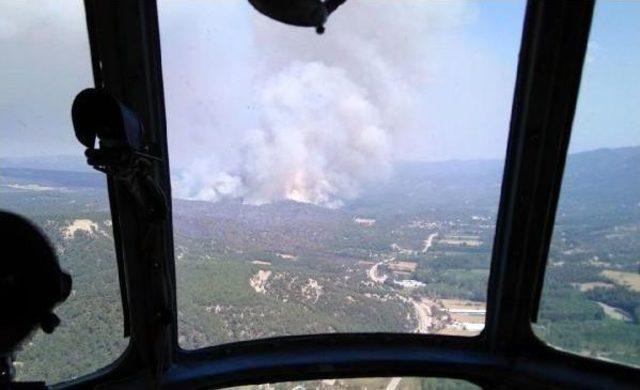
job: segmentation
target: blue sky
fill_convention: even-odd
[[[640,76],[637,72],[640,68],[640,1],[608,1],[597,2],[590,37],[588,52],[584,67],[576,116],[574,122],[571,145],[571,151],[588,150],[601,147],[614,147],[640,144]]]
[[[640,68],[640,1],[615,1],[597,1],[591,29],[589,47],[586,62],[584,66],[578,106],[574,123],[570,148],[571,153],[599,148],[640,145],[640,76],[638,72]],[[511,33],[522,23],[518,17],[521,13],[521,6],[516,2],[480,2],[480,14],[477,23],[471,26],[473,33],[485,40],[492,43],[496,52],[506,60],[510,57],[514,49],[510,40],[503,41],[498,38]]]

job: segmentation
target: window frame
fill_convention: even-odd
[[[153,228],[150,248],[140,249],[146,222],[138,217],[134,204],[117,182],[110,180],[108,185],[114,224],[114,232],[126,321],[125,330],[130,336],[129,348],[118,360],[108,367],[86,377],[60,384],[60,388],[80,388],[121,381],[174,388],[193,387],[225,387],[248,384],[342,377],[398,376],[443,377],[463,379],[484,387],[503,385],[530,388],[552,385],[562,386],[631,387],[640,382],[640,370],[619,364],[596,360],[560,351],[543,343],[534,336],[531,325],[536,316],[586,48],[594,1],[559,0],[555,1],[529,0],[526,8],[499,209],[489,279],[485,329],[478,336],[470,337],[419,334],[355,333],[288,336],[223,344],[192,351],[181,350],[177,341],[177,315],[171,209],[165,222]],[[161,157],[153,172],[165,193],[170,194],[169,171],[157,8],[154,0],[119,2],[85,0],[95,85],[105,88],[139,113],[145,126],[149,152]]]

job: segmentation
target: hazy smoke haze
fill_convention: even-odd
[[[158,3],[167,118],[174,196],[210,200],[236,196],[253,203],[289,198],[331,205],[358,194],[367,182],[384,184],[398,161],[504,158],[525,3],[521,1],[350,0],[328,20],[326,33],[319,37],[313,30],[286,26],[260,15],[244,0],[163,0]],[[79,0],[20,1],[0,0],[0,54],[0,118],[0,158],[15,157],[38,160],[45,156],[72,156],[82,160],[83,148],[75,139],[69,111],[75,94],[93,83],[83,3]],[[637,39],[621,46],[619,36],[637,36],[638,23],[604,23],[593,28],[584,73],[579,105],[589,111],[577,116],[573,126],[584,130],[572,133],[571,152],[636,145],[640,136],[637,116],[640,94],[626,75],[633,74],[640,61]],[[637,5],[631,1],[596,7],[605,19],[632,19]],[[346,101],[362,101],[359,110],[347,115],[342,108]],[[295,93],[304,101],[285,106],[287,93]],[[626,88],[611,88],[622,83]]]
[[[333,207],[340,205],[342,200],[357,196],[363,185],[376,180],[384,180],[391,170],[395,151],[400,151],[407,139],[414,140],[429,131],[429,119],[420,111],[422,92],[428,85],[430,65],[441,66],[430,59],[430,46],[439,45],[438,34],[454,28],[472,16],[474,8],[461,1],[443,5],[414,1],[388,2],[354,2],[345,6],[330,18],[325,36],[316,36],[312,30],[295,28],[277,23],[250,10],[248,34],[236,41],[238,45],[246,45],[245,51],[229,56],[242,58],[243,64],[233,72],[240,80],[239,84],[227,84],[228,80],[204,77],[195,88],[193,82],[168,87],[168,95],[178,91],[180,112],[178,118],[201,118],[178,127],[182,133],[175,149],[186,149],[190,155],[174,172],[174,193],[177,197],[214,201],[227,197],[240,198],[252,205],[287,199]],[[218,116],[214,106],[226,99],[225,93],[248,111],[235,114],[245,117],[243,123],[223,120],[235,137],[225,139],[216,138],[217,128],[228,113]],[[211,52],[211,45],[205,40],[189,42],[201,53]],[[218,155],[219,143],[227,143],[228,149]],[[209,71],[223,74],[224,70],[211,67]],[[228,50],[221,50],[217,55],[227,56]]]

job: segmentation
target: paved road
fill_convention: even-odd
[[[383,283],[387,280],[387,275],[378,276],[378,266],[382,264],[383,264],[383,262],[379,262],[374,265],[369,269],[368,274],[369,278],[373,281],[377,283]]]
[[[384,283],[388,277],[388,275],[384,274],[380,276],[378,276],[378,268],[380,265],[392,262],[396,260],[396,256],[387,259],[381,262],[379,262],[375,264],[367,271],[368,275],[369,278],[373,281],[377,283]]]
[[[393,377],[388,384],[386,388],[386,390],[395,390],[401,381],[403,379],[400,377]]]
[[[438,236],[438,233],[433,233],[428,236],[428,237],[424,242],[424,246],[422,250],[422,253],[426,253],[430,248],[432,246],[433,240],[434,238]]]

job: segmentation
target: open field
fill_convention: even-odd
[[[388,264],[388,266],[391,271],[404,272],[414,272],[417,266],[417,262],[396,261],[398,262],[392,262]]]
[[[461,236],[451,235],[438,239],[438,243],[456,246],[465,246],[478,247],[482,245],[482,240],[477,236]]]
[[[596,288],[603,288],[607,289],[615,287],[614,286],[614,284],[603,282],[589,282],[585,283],[572,283],[572,286],[578,288],[580,292],[587,292],[592,290]]]
[[[609,317],[615,320],[618,320],[630,322],[631,320],[631,316],[623,310],[613,307],[601,302],[597,302],[603,309],[605,314]]]
[[[615,283],[629,288],[634,291],[640,292],[640,274],[636,273],[619,271],[609,270],[602,271],[602,275],[611,280]]]

